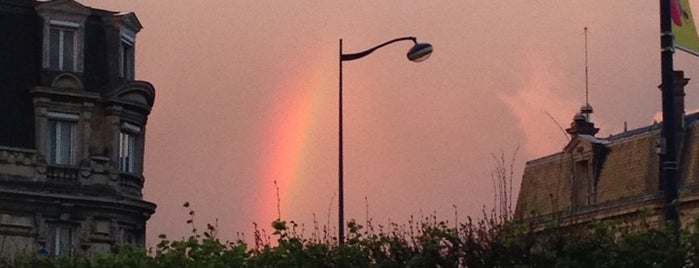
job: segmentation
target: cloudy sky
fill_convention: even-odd
[[[234,240],[240,232],[250,239],[254,222],[269,231],[270,222],[278,217],[303,223],[307,234],[316,226],[337,227],[337,110],[339,38],[343,39],[344,53],[361,51],[393,38],[411,36],[434,45],[434,55],[423,63],[413,63],[404,58],[411,42],[395,43],[357,61],[344,62],[345,190],[346,218],[363,221],[406,223],[410,215],[432,215],[453,221],[455,207],[461,220],[467,215],[480,216],[482,208],[492,209],[494,196],[491,175],[496,165],[493,154],[511,158],[515,150],[514,180],[516,192],[525,161],[559,151],[568,142],[555,121],[566,127],[585,100],[584,27],[589,27],[589,100],[595,110],[593,118],[603,137],[622,131],[626,121],[630,129],[650,124],[660,109],[659,21],[657,1],[609,0],[407,1],[238,0],[180,1],[83,0],[88,7],[135,12],[145,28],[137,36],[137,79],[150,81],[156,88],[156,102],[147,127],[145,198],[159,206],[148,224],[148,243],[153,246],[162,232],[173,238],[189,235],[187,211],[181,206],[186,200],[193,204],[199,228],[218,219],[221,238]],[[674,65],[691,78],[699,78],[699,59],[678,51]],[[691,81],[687,89],[687,110],[699,108],[699,88]],[[691,0],[692,5],[699,7],[699,0]]]

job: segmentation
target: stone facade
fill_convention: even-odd
[[[647,222],[656,225],[663,222],[663,194],[659,177],[660,168],[659,145],[661,124],[656,123],[652,125],[603,138],[595,137],[594,124],[588,120],[582,125],[579,120],[579,112],[567,133],[571,133],[571,140],[561,152],[526,162],[526,164],[514,217],[546,222],[555,220],[564,225],[575,225],[588,222],[594,219],[638,220],[639,213],[644,213]],[[694,222],[694,218],[699,211],[699,114],[684,115],[684,88],[689,81],[680,70],[675,75],[675,88],[679,112],[675,115],[682,124],[678,126],[678,150],[681,222],[685,226]]]
[[[157,206],[143,199],[143,160],[146,125],[155,97],[154,87],[148,82],[135,80],[134,61],[136,35],[142,27],[136,16],[87,7],[71,0],[36,1],[28,0],[0,0],[0,35],[7,41],[0,42],[0,174],[0,257],[11,257],[27,254],[87,254],[110,251],[120,244],[145,245],[145,225]]]

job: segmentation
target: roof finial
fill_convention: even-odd
[[[587,135],[594,136],[599,130],[599,128],[595,128],[594,124],[591,119],[591,115],[593,112],[592,106],[589,103],[588,71],[587,52],[587,27],[584,28],[585,38],[585,103],[575,115],[571,124],[570,128],[566,129],[566,132],[572,135]]]

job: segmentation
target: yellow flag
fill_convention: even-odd
[[[675,47],[682,50],[697,56],[699,56],[699,38],[697,34],[696,28],[688,0],[671,0],[672,28],[674,36],[674,41]]]

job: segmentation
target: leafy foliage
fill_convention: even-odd
[[[699,262],[699,233],[689,231],[699,226],[693,226],[677,233],[671,228],[650,228],[642,224],[637,228],[628,228],[629,223],[601,222],[597,221],[580,228],[550,228],[543,231],[528,223],[504,219],[499,216],[485,217],[479,220],[467,218],[465,222],[456,224],[438,220],[435,216],[413,219],[406,225],[392,223],[387,226],[375,226],[369,222],[365,226],[353,221],[349,221],[347,241],[340,247],[335,237],[314,235],[307,239],[297,233],[298,225],[292,221],[276,220],[272,224],[274,244],[264,239],[263,231],[256,231],[254,245],[250,248],[245,241],[223,242],[217,238],[217,225],[208,224],[202,233],[194,226],[194,211],[186,204],[190,217],[187,222],[192,228],[192,234],[186,239],[171,240],[162,234],[156,248],[147,250],[126,246],[119,247],[113,253],[90,256],[62,256],[58,257],[32,256],[11,260],[0,261],[2,267],[165,267],[635,267],[697,267]]]

